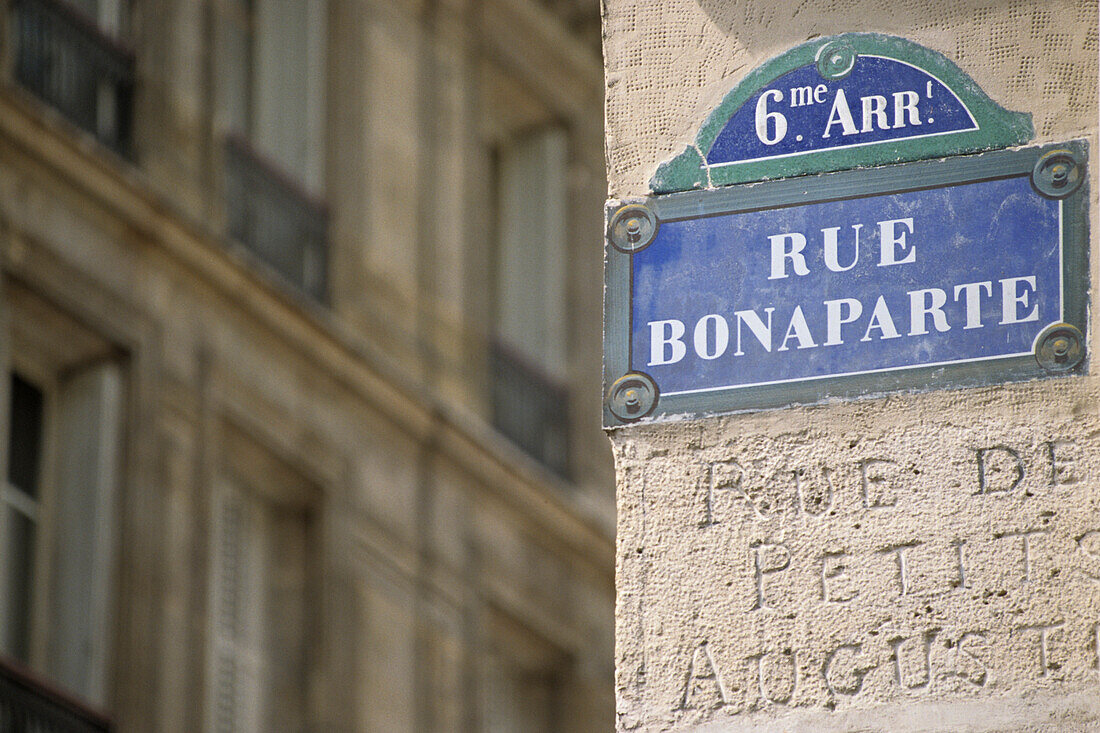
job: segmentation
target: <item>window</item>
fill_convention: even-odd
[[[565,655],[524,626],[498,612],[492,612],[489,618],[486,656],[483,663],[483,681],[481,689],[481,729],[487,733],[552,733],[563,729],[560,719],[561,695],[567,664]]]
[[[224,150],[227,232],[255,253],[283,277],[320,301],[327,299],[327,213],[321,197],[324,187],[324,80],[326,3],[320,0],[218,0],[218,107],[227,136]]]
[[[0,427],[0,535],[0,673],[7,691],[17,686],[25,692],[0,702],[7,714],[29,715],[41,727],[72,712],[72,705],[58,707],[57,696],[11,677],[12,664],[28,670],[88,705],[103,707],[109,697],[117,546],[116,520],[120,487],[125,389],[124,363],[110,343],[20,283],[4,279],[0,304],[0,407],[3,411]]]
[[[3,515],[0,535],[3,539],[2,556],[6,561],[3,571],[6,603],[3,610],[4,629],[3,648],[6,653],[25,664],[29,662],[29,646],[35,547],[39,514],[39,473],[43,436],[44,396],[41,390],[17,374],[11,374],[8,458],[8,479],[3,488]]]
[[[218,44],[220,79],[218,92],[224,127],[230,133],[244,139],[275,166],[310,193],[319,194],[323,191],[324,160],[323,156],[325,29],[326,3],[319,0],[218,0],[221,17]]]
[[[215,497],[212,591],[209,728],[218,733],[236,731],[305,730],[306,694],[305,606],[307,520],[303,511],[273,501],[227,478],[218,485]]]
[[[105,703],[114,549],[114,525],[119,431],[122,401],[121,374],[116,364],[104,362],[58,378],[36,382],[16,371],[10,375],[7,480],[3,487],[0,545],[4,550],[2,606],[0,610],[2,653],[56,681],[61,687],[95,704]]]
[[[486,685],[484,707],[483,730],[487,733],[551,733],[559,728],[554,725],[557,706],[558,680],[552,674],[522,668],[513,661],[497,655],[491,655],[486,662]]]
[[[16,38],[15,77],[21,85],[55,108],[71,121],[94,135],[103,143],[123,155],[130,154],[132,100],[134,80],[134,54],[122,41],[129,9],[127,0],[13,0],[14,28]]]
[[[546,127],[509,139],[497,151],[497,221],[498,241],[494,338],[491,351],[493,418],[497,427],[532,455],[563,476],[569,473],[568,393],[565,387],[568,361],[567,340],[566,245],[567,209],[566,194],[567,134],[558,127]]]

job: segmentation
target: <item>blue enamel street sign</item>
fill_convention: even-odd
[[[938,52],[902,38],[873,33],[848,33],[812,40],[791,49],[755,68],[730,90],[700,125],[693,143],[676,156],[661,164],[649,185],[658,194],[971,153],[1025,144],[1034,134],[1029,114],[1005,110],[988,97],[959,67]]]
[[[983,154],[654,197],[609,207],[605,351],[606,425],[611,426],[642,419],[722,413],[897,391],[986,384],[1078,372],[1084,368],[1087,324],[1087,195],[1085,189],[1086,144],[1077,141],[1063,145]]]
[[[837,80],[822,76],[817,64],[808,64],[783,75],[751,96],[729,119],[718,134],[705,159],[712,168],[827,149],[849,148],[889,141],[915,139],[979,129],[976,119],[963,100],[936,76],[909,63],[882,56],[869,54],[843,57],[847,73]]]

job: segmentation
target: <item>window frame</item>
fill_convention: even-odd
[[[0,434],[4,491],[8,490],[9,443],[11,414],[10,374],[15,373],[42,391],[42,442],[38,473],[38,517],[34,540],[26,659],[19,659],[0,648],[0,655],[63,690],[90,709],[107,707],[116,673],[111,661],[117,657],[117,593],[120,581],[122,498],[127,475],[124,457],[128,436],[129,377],[124,360],[108,339],[24,283],[0,278],[0,366],[5,370]],[[82,609],[88,619],[87,627],[70,633],[87,632],[85,658],[68,656],[63,621],[62,573],[72,565],[64,563],[61,540],[64,534],[61,500],[64,455],[62,415],[63,391],[73,385],[72,404],[76,410],[83,387],[73,382],[85,378],[115,380],[114,387],[96,383],[92,410],[115,407],[108,421],[100,411],[92,451],[103,447],[104,429],[116,431],[108,440],[109,454],[96,453],[95,470],[88,479],[98,493],[92,500],[96,514],[91,519],[91,567],[98,576],[76,590],[86,592],[89,607]],[[0,608],[0,623],[8,624],[8,609]],[[114,375],[98,376],[94,373],[108,366]],[[64,678],[76,671],[81,677],[74,682]],[[0,576],[0,588],[7,588],[10,580]],[[6,532],[6,518],[0,522],[0,532]],[[99,532],[107,522],[108,532]],[[108,404],[109,391],[115,400]]]
[[[207,538],[205,591],[208,604],[204,621],[205,644],[202,721],[207,730],[219,730],[218,652],[222,647],[256,647],[244,649],[262,682],[258,685],[263,692],[270,693],[278,674],[277,664],[284,659],[285,647],[273,647],[270,618],[280,618],[280,611],[291,607],[282,599],[274,599],[279,577],[287,572],[287,559],[274,555],[280,530],[292,522],[301,542],[300,555],[293,559],[301,565],[293,569],[301,574],[301,595],[294,600],[302,622],[294,627],[293,650],[301,655],[299,720],[308,729],[313,719],[313,679],[315,669],[310,649],[311,636],[321,617],[321,610],[310,603],[319,580],[317,570],[320,506],[320,493],[312,481],[280,458],[279,453],[228,419],[218,420],[219,443],[222,453],[205,497],[211,530]],[[253,565],[262,576],[257,584],[265,607],[258,617],[259,637],[240,641],[219,639],[219,578],[224,499],[229,497],[260,532],[252,550],[263,554],[260,562]],[[275,707],[270,694],[252,713],[262,729]]]
[[[5,649],[0,652],[34,670],[43,671],[47,668],[48,622],[46,611],[54,594],[51,569],[53,560],[58,517],[56,509],[56,442],[58,379],[42,362],[25,353],[13,354],[11,360],[3,365],[6,380],[10,383],[11,375],[16,373],[42,393],[41,437],[40,453],[36,479],[37,506],[32,549],[30,591],[27,626],[28,632],[26,659],[11,657]],[[1,504],[7,507],[7,493],[20,491],[9,484],[7,471],[10,464],[7,448],[10,436],[11,410],[11,389],[6,387],[3,414],[5,451],[3,470],[3,486],[5,497]],[[8,527],[6,516],[0,523],[0,546],[6,546]],[[0,623],[4,624],[4,635],[11,620],[5,606]],[[8,588],[10,581],[6,576],[0,579],[1,587]]]

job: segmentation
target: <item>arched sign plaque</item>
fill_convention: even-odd
[[[969,153],[1024,144],[1034,136],[1030,115],[1006,111],[994,102],[958,67],[941,54],[904,39],[879,34],[853,33],[808,42],[762,65],[731,90],[701,126],[694,145],[660,167],[650,183],[654,193],[664,193]]]

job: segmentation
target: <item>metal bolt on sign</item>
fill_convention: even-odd
[[[819,50],[816,59],[817,70],[824,79],[836,81],[844,78],[852,72],[855,64],[857,55],[851,45],[845,41],[833,41],[823,45]]]
[[[656,405],[658,397],[658,389],[652,378],[641,372],[630,372],[619,378],[611,385],[606,398],[606,403],[611,413],[624,422],[632,422],[648,415]]]
[[[1074,152],[1066,149],[1055,149],[1046,153],[1036,162],[1031,178],[1033,187],[1042,195],[1048,198],[1058,199],[1067,197],[1079,188],[1085,178],[1085,167]]]
[[[1084,337],[1080,330],[1068,323],[1055,323],[1043,330],[1036,339],[1035,355],[1038,362],[1046,370],[1052,372],[1068,372],[1081,363],[1085,355]]]
[[[647,206],[640,204],[629,204],[620,208],[612,215],[608,230],[608,237],[611,243],[616,249],[629,254],[638,252],[650,244],[655,238],[659,224],[655,215]]]

